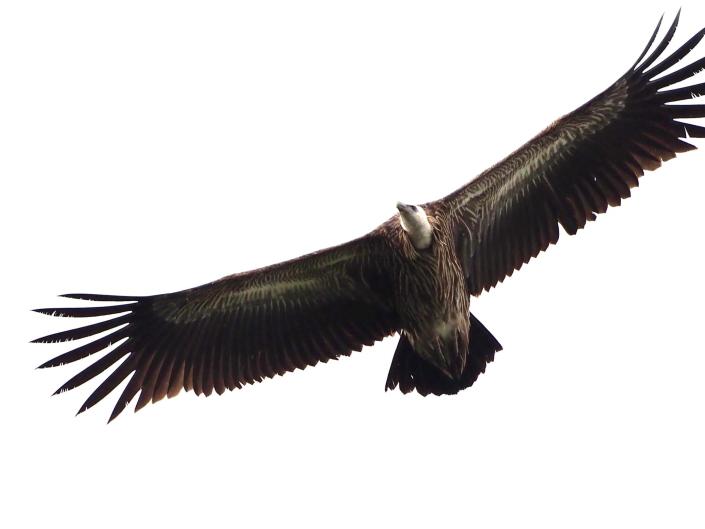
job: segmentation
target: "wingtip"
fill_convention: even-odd
[[[67,293],[59,295],[59,297],[89,301],[123,302],[133,301],[132,302],[143,300],[145,296],[128,296],[122,295],[102,294],[80,293]]]
[[[66,387],[66,383],[55,390],[50,396],[54,396],[62,394],[67,392],[74,388],[72,387]]]
[[[677,26],[679,22],[682,9],[682,7],[680,7],[677,12],[673,22],[672,25],[672,29],[675,29]]]
[[[638,58],[629,70],[629,72],[642,72],[651,65],[656,58],[661,54],[670,41],[678,25],[681,10],[680,8],[661,43],[662,44],[657,45],[656,50],[647,58],[647,53],[651,48],[655,41],[665,17],[665,13],[662,14],[646,46]]]
[[[52,308],[36,308],[34,309],[29,309],[33,312],[44,315],[60,317],[64,317],[60,311],[62,309]]]
[[[67,341],[72,341],[73,339],[60,338],[60,337],[56,336],[62,333],[56,333],[54,334],[48,335],[37,338],[30,341],[29,343],[59,343]]]
[[[95,294],[83,293],[66,293],[58,295],[59,297],[86,301],[99,301],[106,297],[111,298],[117,296],[108,296]]]
[[[70,382],[66,382],[68,383],[65,383],[54,391],[51,396],[53,396],[65,393],[75,388],[77,386],[75,385],[70,385]]]
[[[118,402],[112,411],[106,424],[109,424],[118,417],[127,406],[128,405],[126,405],[121,408],[120,406],[120,402]]]

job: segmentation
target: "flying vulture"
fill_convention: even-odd
[[[117,417],[139,393],[135,410],[185,389],[209,396],[342,356],[399,332],[399,339],[385,387],[423,394],[453,394],[472,385],[502,346],[469,310],[471,296],[481,295],[559,239],[559,224],[569,234],[574,234],[610,206],[618,206],[646,169],[653,170],[677,154],[696,148],[684,139],[705,137],[705,128],[681,120],[705,117],[705,105],[680,102],[705,94],[705,82],[677,88],[671,87],[705,69],[705,57],[665,73],[687,56],[705,35],[705,28],[668,56],[664,55],[678,24],[679,15],[650,54],[662,21],[634,65],[609,88],[559,120],[496,165],[442,199],[420,205],[397,204],[398,213],[361,238],[288,261],[247,272],[239,273],[187,290],[151,296],[68,294],[64,297],[105,303],[98,306],[36,309],[40,313],[64,317],[114,316],[107,320],[36,339],[35,343],[94,339],[48,361],[39,367],[56,367],[106,350],[105,354],[60,387],[57,393],[73,389],[110,369],[110,373],[80,407],[79,413],[91,408],[129,377],[109,419]]]

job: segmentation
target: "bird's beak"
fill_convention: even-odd
[[[410,209],[410,207],[406,204],[399,202],[397,202],[396,206],[399,212],[408,212]]]

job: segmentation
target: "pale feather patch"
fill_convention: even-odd
[[[602,101],[594,102],[589,114],[584,114],[561,119],[549,127],[548,132],[517,151],[487,172],[488,178],[481,180],[478,185],[468,185],[454,204],[454,208],[459,209],[486,193],[488,188],[496,187],[492,195],[497,202],[505,202],[503,206],[506,210],[506,196],[512,196],[512,192],[529,182],[545,181],[545,169],[577,148],[580,142],[597,133],[617,119],[624,108],[627,95],[626,83],[622,80],[612,87],[611,92]]]
[[[412,211],[400,210],[400,222],[403,229],[409,236],[414,247],[418,250],[422,250],[428,248],[431,243],[433,230],[426,213],[421,206],[416,206],[416,210]]]
[[[445,340],[449,338],[454,334],[455,334],[458,328],[458,322],[457,318],[451,318],[445,321],[438,321],[434,327],[435,334]]]

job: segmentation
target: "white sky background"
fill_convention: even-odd
[[[473,304],[473,310],[505,347],[473,387],[455,397],[435,398],[382,391],[396,338],[349,357],[219,397],[197,398],[190,392],[104,425],[119,391],[79,418],[72,416],[97,382],[55,398],[48,395],[88,362],[38,372],[34,368],[68,346],[27,344],[30,339],[72,326],[75,321],[36,315],[28,309],[66,303],[54,295],[72,291],[147,294],[176,290],[336,244],[362,234],[393,214],[395,201],[421,202],[443,196],[609,85],[635,61],[662,11],[669,22],[681,3],[684,8],[676,45],[705,25],[705,3],[697,1],[548,3],[374,2],[192,2],[5,2],[0,9],[0,171],[3,180],[2,371],[1,525],[5,527],[291,527],[702,527],[705,522],[705,356],[703,341],[703,197],[705,193],[705,151],[689,153],[644,178],[634,197],[545,253]],[[705,43],[691,57],[705,55]]]

